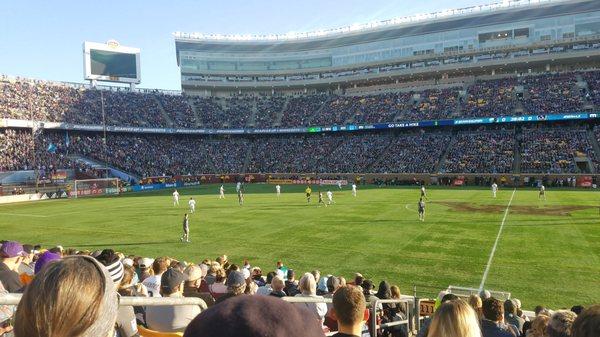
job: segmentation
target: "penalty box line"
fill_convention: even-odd
[[[514,188],[511,197],[505,210],[504,214],[498,233],[494,244],[487,263],[486,268],[484,272],[482,280],[479,287],[479,291],[483,290],[492,262],[494,256],[498,245],[499,240],[501,236],[510,207],[516,191],[516,188]]]

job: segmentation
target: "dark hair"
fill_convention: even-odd
[[[295,277],[295,273],[293,269],[288,269],[287,273],[287,277],[288,281],[289,279],[293,279]]]
[[[583,312],[585,308],[581,305],[576,305],[572,307],[571,306],[571,311],[577,314],[578,315],[579,315]]]
[[[544,306],[540,305],[539,305],[535,307],[534,311],[536,316],[540,314],[540,312],[544,311],[547,309]]]
[[[482,305],[482,309],[484,317],[489,320],[496,322],[501,321],[504,314],[504,308],[502,302],[492,297],[489,298],[484,300]]]
[[[357,286],[362,286],[362,285],[364,281],[364,277],[362,276],[356,276],[354,280],[354,284]]]
[[[600,305],[594,305],[582,311],[581,313],[574,322],[572,328],[572,337],[597,337],[600,330]]]
[[[119,258],[112,249],[104,249],[96,258],[96,260],[106,266],[110,265],[119,260]]]
[[[455,295],[451,293],[447,293],[449,294],[444,295],[441,300],[441,303],[444,303],[450,301],[454,301],[459,299],[458,296]]]
[[[512,300],[508,299],[506,300],[505,300],[503,305],[504,307],[505,316],[506,315],[511,314],[516,315],[517,313],[517,309],[515,304]]]
[[[389,283],[388,283],[385,281],[381,281],[379,285],[378,291],[375,296],[380,299],[390,299],[391,297],[391,292]]]
[[[269,284],[271,283],[273,278],[276,274],[276,273],[272,271],[273,272],[269,272],[266,277],[266,283]]]
[[[371,290],[372,290],[374,286],[372,281],[367,279],[362,282],[363,293],[367,293]]]

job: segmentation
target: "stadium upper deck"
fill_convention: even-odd
[[[311,33],[261,36],[230,36],[175,33],[177,62],[180,66],[183,90],[214,92],[310,86],[332,88],[344,87],[368,80],[393,81],[408,75],[423,76],[471,72],[522,71],[533,68],[550,69],[554,63],[576,63],[582,60],[600,56],[600,50],[584,48],[581,44],[600,43],[600,1],[590,0],[543,1],[524,0],[505,2],[406,18]]]

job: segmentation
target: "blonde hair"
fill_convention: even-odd
[[[428,332],[427,337],[482,337],[478,319],[475,312],[471,307],[471,306],[462,300],[455,300],[453,301],[449,301],[443,304],[436,310]]]
[[[271,285],[271,286],[273,289],[274,290],[281,291],[284,289],[285,285],[283,278],[282,279],[279,275],[275,275],[272,280]]]
[[[470,295],[470,296],[468,300],[469,304],[475,311],[479,320],[483,317],[482,307],[483,307],[482,301],[481,297],[475,294]]]
[[[395,285],[390,286],[391,298],[396,299],[400,299],[401,297],[401,293],[399,287]]]
[[[310,273],[305,273],[300,280],[298,285],[299,289],[303,295],[316,295],[316,284],[315,277]]]
[[[71,256],[55,262],[48,265],[38,274],[27,288],[18,306],[15,318],[14,332],[16,337],[61,337],[66,336],[89,337],[102,337],[112,335],[118,308],[118,300],[114,285],[106,269],[91,257],[79,256]]]
[[[536,317],[531,323],[531,327],[528,331],[528,336],[535,337],[544,337],[548,336],[547,331],[547,326],[550,320],[550,317],[546,315],[542,314]]]

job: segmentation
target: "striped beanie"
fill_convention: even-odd
[[[119,285],[124,276],[124,268],[122,263],[119,259],[113,263],[109,265],[106,266],[106,267],[111,278],[115,285]]]

